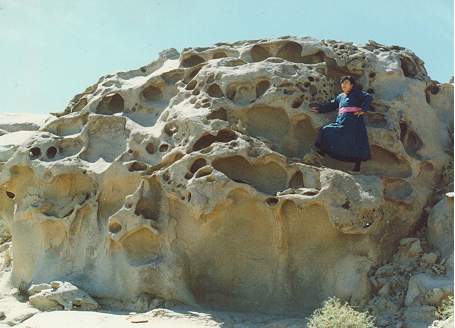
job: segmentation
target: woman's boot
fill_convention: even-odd
[[[359,160],[358,159],[355,163],[353,170],[355,172],[359,172],[360,170],[361,165],[361,161]]]

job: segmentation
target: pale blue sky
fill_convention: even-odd
[[[239,40],[276,37],[285,35],[310,36],[320,39],[332,39],[365,43],[370,39],[389,45],[397,44],[411,49],[425,62],[427,70],[433,79],[446,83],[453,74],[453,0],[288,0],[284,1],[212,0],[127,0],[0,0],[0,112],[27,112],[42,113],[62,111],[73,96],[98,80],[99,76],[116,71],[134,69],[147,64],[157,57],[161,50],[172,47],[180,51],[185,47],[210,46],[217,42],[233,42]]]

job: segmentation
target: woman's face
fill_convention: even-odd
[[[353,87],[353,84],[348,80],[344,80],[341,84],[341,88],[345,94],[346,93],[347,93],[351,91]]]

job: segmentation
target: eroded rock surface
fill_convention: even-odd
[[[409,50],[398,46],[387,47],[374,42],[364,45],[308,38],[285,38],[219,43],[212,47],[164,51],[156,61],[137,70],[107,75],[73,98],[64,112],[56,114],[5,158],[0,176],[0,215],[6,219],[13,236],[13,280],[16,285],[46,283],[52,280],[70,281],[97,299],[123,301],[126,309],[138,303],[138,299],[160,299],[232,310],[308,314],[330,296],[337,296],[358,304],[365,304],[377,290],[370,281],[369,273],[391,257],[400,240],[413,229],[451,157],[447,150],[453,137],[453,84],[431,81],[421,60]],[[373,160],[363,163],[360,175],[348,173],[351,164],[326,159],[322,167],[302,163],[301,159],[308,153],[320,127],[334,120],[336,113],[316,114],[309,111],[309,103],[326,101],[339,92],[339,77],[352,74],[364,89],[374,95],[373,111],[366,118]]]

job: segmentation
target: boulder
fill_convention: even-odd
[[[162,52],[157,60],[138,69],[106,75],[73,98],[63,112],[57,113],[11,152],[0,159],[0,216],[7,221],[13,236],[13,282],[17,286],[35,281],[66,280],[75,283],[94,297],[121,300],[145,308],[155,299],[233,310],[309,314],[331,295],[348,299],[354,304],[365,304],[373,293],[368,273],[390,258],[399,243],[415,226],[451,156],[446,151],[450,142],[448,113],[453,110],[453,84],[436,84],[427,74],[422,60],[408,49],[371,42],[365,44],[308,38],[284,37],[272,39],[221,43],[205,48],[187,48],[180,53],[173,49]],[[324,158],[320,164],[305,163],[302,159],[310,153],[319,128],[334,121],[336,113],[318,114],[308,110],[311,103],[328,101],[340,91],[340,77],[347,74],[354,76],[362,88],[373,95],[372,111],[365,116],[372,157],[357,173],[351,172],[352,164]],[[47,308],[72,307],[71,301],[57,302],[55,292],[46,289],[30,297]],[[399,258],[404,262],[424,255],[417,241],[409,240],[401,246],[407,255]]]
[[[29,299],[30,304],[41,311],[66,310],[94,310],[98,308],[98,303],[94,300],[86,293],[69,282],[54,281],[49,284],[41,284],[33,285],[27,290],[30,296]]]

